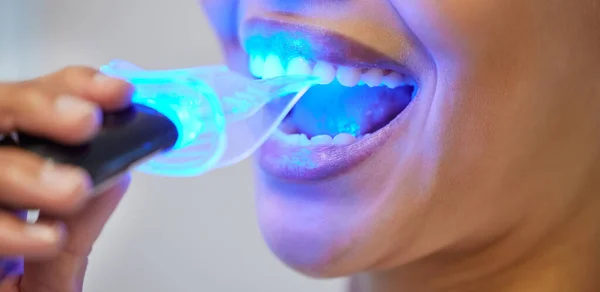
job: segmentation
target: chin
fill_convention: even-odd
[[[399,261],[406,261],[413,255],[409,243],[419,230],[419,220],[425,211],[414,198],[423,192],[425,179],[415,174],[425,173],[423,159],[427,148],[417,147],[426,142],[420,133],[425,126],[434,90],[427,84],[434,84],[427,72],[416,72],[404,65],[332,32],[278,22],[254,19],[243,26],[241,35],[248,61],[245,66],[253,77],[265,79],[283,75],[311,74],[319,77],[322,83],[310,89],[294,108],[274,135],[262,146],[254,157],[257,177],[257,206],[260,226],[268,246],[282,261],[295,270],[313,277],[339,277],[386,266],[389,253],[399,254]],[[405,252],[397,253],[400,246],[407,246]],[[392,231],[403,235],[388,236]]]

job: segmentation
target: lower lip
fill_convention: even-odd
[[[258,163],[261,169],[268,174],[282,179],[302,181],[314,181],[321,180],[345,173],[361,164],[365,160],[373,155],[387,142],[398,127],[402,117],[406,115],[414,102],[411,102],[402,113],[388,124],[374,133],[349,145],[341,146],[314,146],[306,147],[290,145],[278,139],[270,138],[257,152]]]

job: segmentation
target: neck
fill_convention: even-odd
[[[552,223],[543,235],[536,234],[531,230],[542,229],[548,226],[538,226],[545,223],[538,222],[530,228],[526,227],[507,235],[501,239],[477,250],[446,252],[437,254],[413,263],[390,270],[363,274],[352,277],[350,292],[469,292],[473,291],[500,292],[561,292],[565,291],[578,292],[587,292],[600,291],[600,205],[600,186],[595,182],[581,190],[587,194],[580,194],[583,199],[570,213],[570,217],[559,224]],[[598,181],[600,171],[596,171],[591,181]]]

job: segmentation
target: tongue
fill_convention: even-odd
[[[403,87],[392,89],[385,87],[379,87],[371,88],[367,86],[359,86],[351,88],[344,87],[335,82],[328,85],[315,86],[304,95],[288,117],[286,122],[300,133],[305,133],[310,137],[320,135],[327,135],[334,136],[340,133],[347,133],[358,136],[374,132],[386,125],[393,119],[407,106],[411,99],[412,87]]]

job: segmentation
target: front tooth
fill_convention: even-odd
[[[376,69],[370,69],[361,76],[361,80],[365,82],[369,87],[373,87],[380,86],[382,82],[383,76],[383,71],[380,69],[374,68]]]
[[[289,75],[310,75],[311,73],[311,67],[308,61],[305,59],[301,57],[295,57],[289,61],[286,74]]]
[[[357,85],[360,80],[361,76],[361,70],[357,68],[354,68],[342,66],[338,68],[337,73],[337,78],[340,84],[347,87],[353,87]]]
[[[353,135],[346,133],[342,133],[337,135],[333,138],[333,144],[336,145],[342,146],[344,145],[348,145],[353,143],[357,140],[356,139]]]
[[[336,73],[335,67],[331,64],[322,61],[318,61],[315,66],[313,70],[312,75],[313,75],[320,78],[319,83],[322,84],[329,84],[335,79]]]
[[[331,136],[327,135],[320,135],[311,138],[311,143],[314,145],[331,145],[333,141],[333,139]]]
[[[279,57],[275,55],[269,55],[265,60],[263,71],[263,75],[262,78],[265,79],[273,78],[278,77],[285,75],[285,70],[283,66]]]
[[[403,76],[397,73],[393,72],[383,77],[382,81],[383,85],[384,85],[392,89],[393,89],[402,85],[403,83]]]
[[[303,146],[309,146],[311,143],[306,134],[301,134],[298,141],[298,145]]]
[[[291,134],[293,135],[288,135],[285,137],[285,141],[287,144],[296,145],[297,145],[299,141],[300,135],[296,134]]]
[[[263,75],[263,70],[265,65],[265,61],[263,57],[259,56],[255,56],[251,58],[250,69],[251,72],[254,77],[261,78]]]

